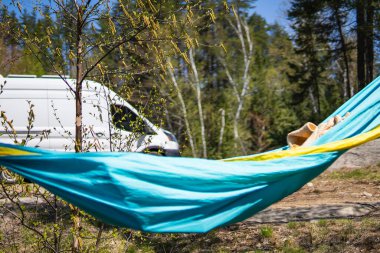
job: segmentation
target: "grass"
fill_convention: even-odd
[[[326,227],[327,225],[327,221],[324,219],[320,220],[319,220],[317,224],[318,224],[319,227]]]
[[[282,251],[282,252],[287,253],[302,253],[307,252],[303,249],[298,247],[291,247],[287,246],[283,248]]]
[[[371,166],[371,167],[355,169],[347,171],[347,170],[331,172],[328,176],[328,177],[332,179],[343,180],[359,180],[364,181],[362,180],[375,181],[380,181],[380,174],[379,170],[380,166],[374,167],[376,166]]]
[[[289,229],[296,229],[298,227],[298,223],[296,222],[291,222],[287,223],[288,230]]]
[[[292,253],[315,252],[323,253],[332,252],[376,252],[375,249],[380,248],[379,236],[380,232],[380,220],[377,216],[353,220],[348,219],[322,220],[315,222],[291,222],[286,224],[260,225],[235,225],[231,227],[218,229],[205,234],[165,234],[143,233],[126,229],[116,229],[110,226],[104,231],[103,238],[98,252],[127,252],[131,253],[140,252],[229,252],[277,252]],[[6,231],[8,238],[0,231],[3,235],[0,239],[0,252],[49,252],[39,250],[42,246],[38,238],[29,231],[22,228],[14,231]],[[83,249],[93,253],[95,238],[86,232],[83,242]],[[69,250],[71,241],[69,237],[63,242],[62,249]],[[83,230],[94,230],[91,224],[83,221]],[[15,244],[8,244],[11,237],[16,238]],[[52,226],[48,222],[45,226]]]
[[[260,235],[264,238],[271,238],[273,235],[273,230],[272,228],[268,226],[263,226],[265,227],[261,227],[260,230]]]

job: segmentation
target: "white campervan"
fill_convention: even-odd
[[[0,110],[2,114],[0,129],[0,142],[7,143],[14,143],[15,137],[19,142],[28,138],[26,145],[61,151],[74,151],[75,121],[75,101],[72,89],[75,89],[75,79],[66,79],[67,83],[57,76],[43,76],[39,78],[32,75],[9,75],[5,78],[0,77],[0,85],[2,85],[0,92]],[[98,151],[123,151],[160,153],[167,156],[179,156],[179,146],[173,134],[154,125],[125,100],[106,87],[96,82],[86,80],[83,84],[83,145],[87,150]],[[32,107],[33,115],[28,113]],[[33,126],[28,127],[32,120]]]

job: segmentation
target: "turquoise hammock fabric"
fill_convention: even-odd
[[[206,232],[217,227],[241,221],[251,216],[296,191],[331,165],[345,150],[340,150],[289,156],[262,161],[245,161],[258,155],[234,158],[230,161],[199,159],[195,158],[163,157],[134,153],[68,153],[49,151],[0,143],[0,164],[14,172],[40,185],[69,202],[107,223],[150,232]],[[345,143],[357,140],[365,133],[373,138],[379,137],[380,113],[380,78],[378,78],[348,101],[328,118],[350,112],[351,116],[336,126],[315,142],[314,146],[328,146],[333,142],[341,140]]]

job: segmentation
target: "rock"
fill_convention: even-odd
[[[339,210],[338,209],[338,214],[345,217],[348,216],[354,216],[355,214],[355,208],[352,206],[347,206],[349,207],[345,207]]]
[[[310,182],[306,184],[308,187],[314,187],[313,183]]]
[[[354,148],[348,151],[335,161],[329,168],[329,170],[334,170],[344,168],[360,168],[378,164],[380,163],[380,139],[378,139]]]
[[[362,194],[367,197],[371,197],[374,195],[365,191],[362,193]]]

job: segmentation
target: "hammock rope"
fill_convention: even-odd
[[[348,118],[334,127],[316,141],[313,146],[298,148],[292,151],[286,147],[265,153],[222,160],[213,160],[179,157],[162,157],[136,153],[64,153],[0,143],[0,165],[44,187],[51,192],[107,223],[150,232],[206,232],[212,229],[244,220],[294,192],[328,168],[336,159],[348,149],[380,137],[380,79],[379,77],[343,105],[329,117],[325,121],[336,115],[343,115],[347,112],[352,113]]]

